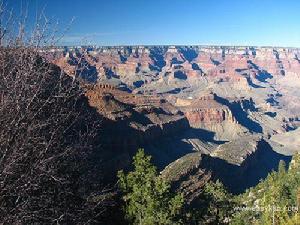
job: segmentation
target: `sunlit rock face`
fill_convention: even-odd
[[[98,80],[118,78],[128,85],[132,85],[133,80],[139,78],[146,80],[155,80],[159,77],[171,76],[171,79],[188,80],[198,79],[202,76],[206,76],[209,79],[218,79],[221,81],[232,82],[244,80],[247,76],[261,80],[266,79],[271,76],[283,76],[289,74],[298,74],[300,67],[299,54],[299,49],[269,48],[241,47],[195,46],[143,46],[125,47],[103,47],[91,49],[78,48],[68,48],[58,51],[53,54],[53,62],[63,68],[70,74],[79,74],[80,69],[75,71],[74,65],[95,67]],[[265,73],[265,76],[260,75]]]
[[[229,121],[234,123],[235,121],[234,117],[233,117],[231,112],[227,106],[222,105],[215,101],[213,93],[211,93],[200,97],[196,99],[177,99],[176,104],[185,114],[191,126],[196,127],[206,126],[206,124],[221,123],[224,121]]]
[[[300,115],[300,50],[291,48],[249,47],[196,46],[117,46],[119,47],[80,48],[70,47],[54,49],[48,52],[47,57],[70,75],[81,77],[91,83],[107,83],[117,88],[134,94],[151,95],[159,95],[163,98],[168,99],[173,104],[180,101],[185,101],[189,98],[190,103],[189,110],[184,112],[191,124],[199,126],[210,123],[227,121],[238,123],[232,114],[229,104],[234,101],[247,100],[251,98],[257,108],[256,112],[246,111],[246,115],[263,125],[261,130],[265,130],[270,135],[298,126],[297,119]],[[200,100],[203,96],[211,92],[229,101],[227,105],[217,103],[213,100]],[[277,114],[273,117],[268,116]]]
[[[176,180],[184,179],[184,185],[191,184],[191,189],[197,193],[202,183],[210,179],[206,171],[213,170],[212,177],[223,180],[227,187],[235,191],[241,191],[253,185],[270,171],[276,168],[278,159],[287,159],[282,155],[290,155],[299,150],[297,139],[300,123],[300,49],[290,48],[222,46],[119,46],[117,47],[84,47],[78,48],[66,47],[42,51],[50,61],[62,68],[70,76],[77,77],[84,85],[89,102],[103,117],[103,128],[109,131],[104,138],[106,146],[112,150],[119,149],[119,157],[115,159],[115,164],[118,169],[128,166],[131,157],[139,147],[143,147],[153,158],[155,164],[162,170],[166,168],[168,174]],[[246,184],[243,180],[248,176],[253,176],[251,182]],[[237,179],[227,179],[234,170]],[[177,172],[183,166],[187,166],[186,170]],[[269,164],[270,156],[276,159]],[[266,165],[261,173],[259,169]],[[240,187],[234,186],[238,182]]]

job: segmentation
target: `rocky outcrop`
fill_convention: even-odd
[[[232,193],[240,193],[244,191],[248,188],[256,185],[260,180],[265,178],[271,171],[278,169],[279,160],[284,160],[287,164],[291,161],[291,156],[286,156],[276,152],[272,148],[265,140],[257,136],[244,136],[244,137],[222,145],[214,152],[210,156],[206,155],[202,157],[202,161],[201,168],[205,168],[212,172],[212,179],[219,179]]]
[[[221,179],[232,192],[239,192],[257,183],[259,178],[264,178],[268,172],[277,167],[278,161],[287,158],[273,151],[270,145],[256,134],[269,138],[272,145],[279,148],[283,139],[286,146],[290,140],[295,143],[295,136],[283,135],[299,126],[300,92],[300,49],[280,48],[201,46],[122,46],[118,47],[76,48],[55,49],[49,59],[58,65],[70,75],[80,76],[85,79],[93,77],[98,85],[86,87],[86,92],[89,102],[103,117],[103,128],[109,130],[104,138],[110,150],[120,149],[119,157],[114,162],[117,168],[126,166],[138,147],[146,146],[146,150],[151,150],[150,146],[158,142],[160,146],[151,146],[157,161],[162,161],[159,166],[164,167],[169,164],[162,173],[179,188],[183,188],[189,199],[195,199],[211,173],[213,179]]]
[[[236,121],[231,112],[229,108],[224,105],[219,104],[215,99],[213,93],[208,94],[196,99],[177,99],[175,105],[179,107],[183,111],[189,122],[192,127],[204,127],[205,125],[223,123],[221,122],[227,121],[235,123]]]
[[[172,187],[176,190],[183,194],[187,204],[190,205],[197,201],[202,192],[204,186],[211,178],[210,172],[204,169],[200,168],[202,158],[201,153],[192,153],[188,154],[181,158],[173,162],[169,165],[161,172],[161,176],[167,180],[172,183]]]
[[[272,150],[271,146],[264,140],[257,136],[245,136],[237,140],[236,140],[220,145],[212,154],[191,153],[180,158],[169,165],[161,172],[162,176],[171,181],[174,188],[180,190],[184,193],[189,204],[194,204],[198,199],[205,183],[209,180],[220,180],[231,193],[240,193],[251,187],[256,185],[260,180],[265,178],[270,171],[277,170],[279,161],[283,160],[288,164],[292,157],[282,155]]]
[[[214,123],[220,123],[227,120],[228,121],[234,122],[235,121],[229,109],[221,108],[196,108],[189,111],[185,113],[185,114],[189,121],[192,126],[199,126],[199,124]]]
[[[214,133],[214,140],[225,141],[232,140],[239,137],[243,135],[247,132],[247,128],[241,126],[231,110],[228,106],[217,101],[216,95],[212,93],[207,94],[203,94],[200,98],[191,98],[185,99],[177,98],[175,105],[183,112],[188,120],[191,127],[197,129],[202,129],[207,130]]]
[[[209,77],[221,79],[224,81],[237,81],[244,80],[243,76],[247,74],[258,78],[263,71],[276,76],[281,76],[291,74],[299,74],[300,65],[299,56],[300,49],[270,48],[238,47],[225,47],[195,46],[191,47],[177,46],[165,46],[143,47],[145,46],[131,47],[104,47],[88,49],[78,49],[74,48],[53,50],[52,55],[53,62],[62,67],[67,72],[71,74],[75,72],[72,67],[74,60],[84,59],[89,64],[96,67],[99,77],[111,78],[111,73],[117,76],[124,77],[147,74],[155,77],[159,74],[162,76],[180,71],[188,78],[193,78],[205,75]]]
[[[121,91],[109,85],[98,85],[94,86],[86,86],[86,96],[88,97],[90,105],[96,108],[99,113],[104,116],[104,124],[107,129],[111,130],[112,137],[107,138],[107,141],[111,144],[116,143],[120,145],[119,148],[129,148],[134,151],[148,142],[183,131],[189,127],[188,121],[181,112],[165,100],[154,96],[136,95]]]
[[[288,123],[282,121],[281,117],[290,118],[298,116],[300,107],[300,94],[299,90],[300,84],[300,49],[264,47],[242,47],[234,46],[230,47],[214,46],[121,46],[117,47],[81,48],[58,48],[50,50],[46,56],[70,75],[76,75],[95,82],[112,84],[130,92],[146,95],[148,100],[155,101],[156,96],[161,94],[163,99],[173,95],[177,99],[176,104],[184,113],[192,127],[201,127],[213,131],[223,132],[224,127],[214,125],[222,123],[233,124],[238,123],[253,132],[271,134],[275,133],[279,130],[288,131],[291,127],[295,128],[299,126],[298,122]],[[237,104],[218,104],[211,100],[201,100],[200,96],[208,89],[227,100],[234,98]],[[247,112],[239,106],[238,101],[244,98],[251,99],[257,106],[258,110],[254,112]],[[264,112],[273,111],[277,116],[271,117]],[[128,103],[138,101],[140,97],[130,98]],[[265,127],[256,123],[266,123]],[[251,113],[255,119],[250,118]]]

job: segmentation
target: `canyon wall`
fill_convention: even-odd
[[[202,76],[215,77],[222,81],[238,81],[245,80],[244,74],[253,77],[259,77],[263,74],[271,74],[277,76],[283,76],[289,74],[299,74],[300,65],[299,58],[300,53],[299,49],[281,48],[235,47],[228,47],[194,46],[190,47],[180,46],[157,46],[151,47],[143,46],[131,47],[121,46],[119,47],[104,47],[89,49],[66,48],[53,56],[53,62],[65,68],[68,73],[75,73],[73,66],[78,61],[83,65],[89,65],[95,67],[98,74],[98,78],[109,78],[113,76],[127,77],[139,74],[141,75],[147,73],[153,76],[164,76],[167,74],[172,74],[173,78],[181,79],[196,78]]]
[[[276,153],[289,154],[294,151],[288,142],[295,139],[291,132],[300,126],[300,49],[271,47],[197,46],[120,46],[118,47],[68,47],[55,49],[45,52],[48,59],[58,65],[67,73],[78,78],[84,85],[89,102],[103,117],[103,128],[108,131],[104,138],[106,147],[119,153],[109,161],[116,169],[121,169],[129,165],[130,159],[139,147],[145,148],[154,158],[157,166],[162,169],[169,164],[174,167],[178,174],[184,174],[174,179],[183,181],[188,190],[192,190],[191,200],[195,195],[209,177],[222,179],[228,187],[237,192],[256,183],[258,177],[263,177],[272,169],[276,168],[279,159],[287,159]],[[178,172],[177,167],[180,162],[185,166],[190,159],[189,167]],[[243,182],[246,176],[251,176],[251,182]],[[260,166],[264,167],[262,173],[258,172]],[[231,179],[232,173],[237,179]],[[268,157],[273,157],[269,164]],[[237,182],[242,184],[236,187]],[[206,172],[210,169],[212,174]]]

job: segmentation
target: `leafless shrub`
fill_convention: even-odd
[[[89,107],[83,91],[76,80],[71,78],[65,74],[57,67],[47,62],[44,47],[48,44],[52,45],[56,42],[54,36],[49,35],[49,21],[42,15],[36,25],[34,30],[30,35],[26,33],[24,17],[18,21],[12,19],[12,14],[4,9],[4,4],[0,2],[0,135],[0,223],[9,224],[83,224],[98,223],[109,197],[103,190],[101,183],[101,172],[98,165],[101,159],[101,138],[99,134],[101,119],[97,113]]]

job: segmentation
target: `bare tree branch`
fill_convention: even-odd
[[[68,76],[56,66],[49,63],[45,46],[54,46],[57,40],[49,27],[51,23],[42,12],[38,18],[34,31],[30,34],[26,33],[27,11],[19,20],[12,17],[12,13],[4,8],[4,4],[0,1],[0,144],[0,224],[87,224],[91,221],[98,221],[112,199],[103,188],[101,178],[101,118],[95,109],[91,108],[78,81]],[[85,65],[83,57],[78,56],[78,63]],[[94,196],[104,196],[98,199]],[[58,33],[57,25],[54,30]]]

